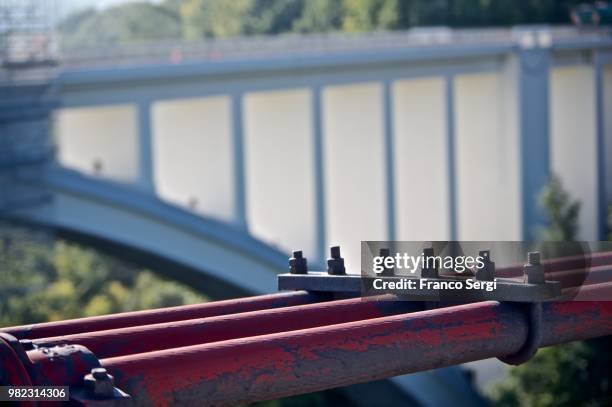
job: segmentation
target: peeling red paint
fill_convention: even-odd
[[[33,384],[80,385],[84,374],[99,363],[115,376],[117,386],[131,395],[137,404],[168,405],[172,404],[231,405],[303,393],[513,353],[522,347],[528,335],[527,319],[521,308],[509,303],[483,302],[417,312],[406,312],[412,303],[355,299],[289,307],[276,310],[268,309],[191,321],[165,323],[159,326],[118,329],[114,336],[108,331],[72,336],[70,340],[88,341],[96,346],[111,346],[118,341],[117,347],[136,346],[138,336],[125,337],[131,332],[156,344],[174,347],[148,352],[97,359],[85,347],[60,347],[51,355],[40,350],[27,351],[27,356],[32,364],[27,371]],[[543,303],[543,345],[612,334],[612,302],[574,302]],[[194,337],[185,339],[181,336],[191,333]],[[9,357],[0,359],[5,365]],[[601,289],[600,284],[589,289]]]
[[[96,354],[99,358],[103,358],[206,343],[248,336],[287,331],[373,318],[412,311],[421,307],[418,303],[402,301],[381,301],[379,297],[373,297],[366,300],[358,298],[330,302],[291,306],[277,309],[263,310],[221,316],[115,329],[38,339],[33,341],[37,346],[46,346],[56,344],[81,344]]]
[[[239,313],[272,308],[276,308],[322,301],[322,297],[303,291],[296,291],[250,297],[214,302],[140,311],[122,313],[29,325],[1,328],[0,332],[5,332],[19,339],[33,339],[112,329],[133,326],[139,326],[158,323]]]

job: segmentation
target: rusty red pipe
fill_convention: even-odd
[[[116,378],[119,387],[131,394],[137,403],[164,405],[176,403],[191,405],[231,405],[310,392],[492,357],[507,355],[519,351],[528,334],[527,318],[520,308],[508,303],[483,302],[341,324],[218,342],[106,359],[100,361]],[[612,302],[564,302],[543,304],[543,346],[612,334]]]
[[[321,296],[303,291],[296,291],[213,302],[141,311],[129,312],[107,315],[44,323],[2,328],[0,332],[5,332],[19,339],[32,339],[120,328],[125,327],[153,324],[173,321],[232,314],[257,310],[283,307],[317,302],[326,299]]]
[[[606,283],[612,281],[612,265],[605,265],[603,266],[598,266],[587,269],[573,269],[554,272],[546,275],[546,280],[559,281],[563,288],[576,287],[587,285]]]
[[[139,353],[244,337],[309,328],[375,318],[396,314],[422,310],[422,302],[394,301],[395,297],[391,295],[364,299],[358,298],[256,311],[227,315],[157,324],[75,334],[34,340],[34,344],[40,346],[51,346],[63,344],[79,344],[85,346],[99,358]]]
[[[562,299],[578,301],[612,301],[612,282],[608,282],[564,288],[562,291]]]
[[[546,274],[550,274],[549,279],[553,279],[554,273],[567,270],[587,270],[592,267],[607,266],[612,265],[612,251],[607,252],[599,252],[588,255],[571,256],[549,259],[542,261]],[[495,273],[497,277],[517,277],[523,275],[523,265],[515,265],[513,266],[497,268]]]

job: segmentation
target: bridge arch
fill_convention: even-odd
[[[203,290],[213,297],[221,298],[239,294],[258,294],[276,290],[276,274],[286,269],[287,255],[249,235],[247,231],[236,226],[190,213],[175,206],[166,203],[148,193],[137,190],[129,186],[85,176],[72,170],[53,168],[44,174],[39,182],[50,198],[43,204],[23,208],[13,213],[12,218],[32,225],[46,227],[71,240],[87,244],[148,267]]]

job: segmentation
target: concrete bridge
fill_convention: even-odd
[[[518,28],[510,30],[415,30],[403,33],[286,37],[211,42],[201,45],[163,44],[104,53],[98,50],[65,56],[44,86],[44,92],[54,103],[47,121],[57,153],[52,165],[46,166],[41,179],[52,199],[48,203],[12,212],[12,216],[106,243],[120,243],[135,253],[154,253],[188,269],[203,270],[221,283],[257,293],[274,289],[273,271],[282,270],[288,250],[302,247],[313,265],[322,265],[328,244],[342,244],[350,270],[357,270],[360,239],[516,240],[533,238],[543,220],[535,198],[551,172],[559,174],[572,195],[581,200],[580,237],[593,240],[602,236],[606,209],[612,193],[610,170],[612,104],[612,37],[604,31],[581,32],[574,29]]]
[[[612,197],[612,67],[612,40],[609,33],[527,27],[508,30],[455,31],[440,29],[354,36],[339,35],[217,41],[204,44],[160,44],[112,51],[86,50],[64,57],[59,66],[39,77],[22,72],[2,72],[0,92],[0,216],[53,229],[63,235],[171,273],[174,278],[204,287],[210,294],[231,295],[232,290],[255,293],[275,291],[275,273],[285,268],[288,250],[303,247],[312,267],[321,267],[328,244],[342,244],[350,272],[358,269],[360,239],[445,240],[516,240],[533,238],[544,221],[535,197],[552,172],[559,174],[570,193],[582,203],[580,226],[583,240],[603,237],[606,208]],[[424,405],[476,402],[457,368],[395,378],[395,382]]]

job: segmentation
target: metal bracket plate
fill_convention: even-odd
[[[309,272],[305,274],[292,274],[288,273],[278,275],[278,290],[302,290],[318,292],[348,293],[367,296],[389,293],[398,295],[401,299],[419,301],[435,301],[440,300],[473,302],[491,300],[517,302],[540,302],[554,299],[561,295],[561,284],[556,281],[548,281],[538,284],[531,284],[504,278],[496,278],[495,290],[491,290],[466,288],[466,280],[472,278],[473,283],[492,283],[494,282],[477,280],[472,277],[461,277],[451,276],[439,278],[421,278],[413,276],[364,277],[360,275],[331,275],[325,272]],[[373,290],[374,280],[380,280],[387,282],[410,284],[414,285],[415,289],[397,290]],[[430,283],[429,287],[434,287],[439,283],[443,286],[451,282],[461,282],[463,289],[449,289],[421,288],[421,280]]]

